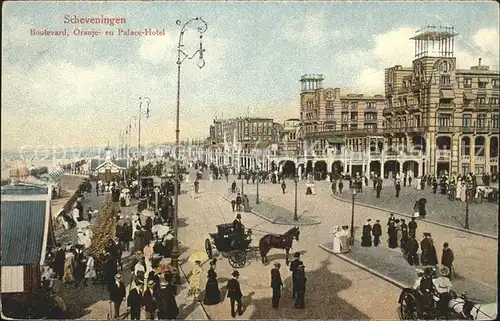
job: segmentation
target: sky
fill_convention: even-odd
[[[2,149],[83,147],[117,145],[120,130],[124,130],[139,115],[139,97],[150,97],[150,118],[141,117],[141,144],[165,143],[175,141],[175,115],[177,91],[177,45],[182,24],[192,18],[201,16],[209,26],[203,37],[205,66],[201,70],[197,65],[197,59],[185,60],[181,66],[180,111],[180,139],[208,137],[210,125],[215,117],[261,116],[274,118],[278,122],[299,116],[300,75],[312,73],[323,73],[325,87],[337,87],[367,94],[384,94],[384,69],[397,64],[409,66],[414,58],[413,42],[409,40],[416,30],[426,26],[454,26],[459,35],[454,43],[458,67],[464,69],[477,64],[478,57],[493,69],[498,69],[499,53],[499,11],[497,2],[161,2],[3,2],[2,29],[2,91],[1,95]],[[127,23],[113,26],[102,24],[64,24],[65,15],[81,17],[124,17]],[[184,51],[191,56],[199,46],[197,23],[189,26],[184,38]],[[163,36],[117,36],[117,28],[137,30],[148,28],[166,30]],[[30,35],[31,30],[68,30],[70,37]],[[102,35],[94,37],[73,35],[75,29],[101,31]],[[137,140],[137,127],[133,128],[133,142]],[[114,31],[115,35],[104,35],[104,31]]]

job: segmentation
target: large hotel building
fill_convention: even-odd
[[[415,57],[411,67],[394,66],[385,70],[385,97],[380,95],[368,96],[361,94],[343,94],[341,89],[324,89],[322,85],[323,75],[304,75],[301,79],[300,111],[301,127],[299,138],[305,160],[324,161],[327,165],[326,171],[340,171],[352,173],[383,173],[386,177],[396,172],[410,171],[419,176],[426,173],[438,174],[444,171],[462,173],[472,172],[479,174],[498,171],[499,89],[499,72],[491,70],[478,59],[478,65],[467,69],[457,69],[454,54],[454,38],[456,34],[452,28],[428,27],[418,31],[412,39],[415,43]],[[316,170],[324,171],[325,163]]]

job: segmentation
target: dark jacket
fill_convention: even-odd
[[[120,281],[118,286],[115,281],[112,285],[111,283],[109,287],[110,295],[110,300],[114,302],[121,302],[124,298],[126,294],[124,282]]]
[[[449,248],[447,249],[443,249],[441,261],[441,264],[445,266],[451,266],[454,260],[454,255],[453,251]]]
[[[237,279],[233,278],[234,279],[230,279],[227,284],[227,288],[228,292],[227,297],[234,299],[239,299],[243,297],[241,290],[240,285]]]
[[[303,264],[303,262],[298,259],[294,259],[290,264],[290,271],[293,273],[295,273],[297,270],[299,266]]]
[[[142,300],[143,296],[141,292],[139,292],[137,288],[133,287],[130,291],[127,298],[127,306],[130,307],[135,310],[140,309],[142,305]]]
[[[271,287],[280,289],[283,285],[279,269],[275,268],[272,268],[271,271]]]
[[[145,308],[146,313],[147,312],[155,312],[158,306],[156,298],[157,298],[157,292],[148,288],[144,292],[143,296],[142,297],[142,304]]]
[[[380,236],[382,235],[382,231],[381,226],[379,223],[375,223],[373,226],[372,230],[372,234],[375,236]]]

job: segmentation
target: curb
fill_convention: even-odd
[[[418,220],[428,223],[440,226],[462,232],[483,237],[491,239],[498,240],[498,237],[492,235],[486,234],[479,232],[465,229],[438,222],[420,218]],[[362,203],[358,202],[355,202],[356,205],[365,207],[382,211],[389,213],[393,213],[397,215],[412,218],[413,216],[408,214],[390,210],[376,206]],[[346,200],[330,194],[334,199],[347,203],[352,203],[352,201]]]
[[[317,225],[321,223],[321,221],[314,221],[311,223],[302,223],[298,222],[294,223],[285,223],[277,222],[274,220],[270,219],[267,217],[253,210],[252,210],[249,212],[257,216],[262,219],[277,225],[300,226],[306,226]],[[223,197],[226,201],[231,202],[226,196],[223,196]]]
[[[378,272],[377,271],[366,266],[341,254],[335,253],[330,249],[321,244],[317,245],[323,250],[353,265],[358,267],[363,270],[390,283],[395,286],[401,289],[407,288],[411,287],[409,286],[404,284],[394,279],[384,275]]]

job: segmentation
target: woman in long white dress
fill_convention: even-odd
[[[87,257],[84,283],[85,286],[86,284],[88,279],[92,279],[93,282],[96,276],[96,275],[94,258],[90,255]]]
[[[421,177],[417,177],[415,180],[415,187],[417,190],[421,190]]]
[[[341,253],[341,244],[340,233],[341,231],[339,226],[335,226],[333,230],[333,248],[332,246],[333,253]]]
[[[462,188],[462,183],[459,179],[459,181],[457,181],[456,188],[455,198],[456,200],[460,199]]]
[[[340,232],[341,250],[342,253],[346,253],[350,252],[349,239],[349,227],[347,226],[342,226],[342,228]]]
[[[128,207],[131,205],[131,197],[129,192],[128,191],[125,195],[125,206]]]

